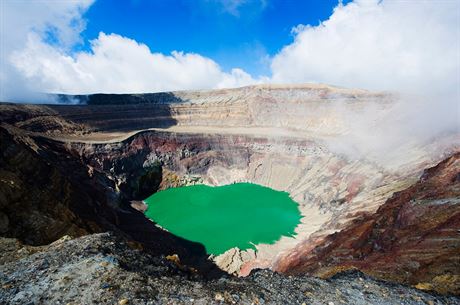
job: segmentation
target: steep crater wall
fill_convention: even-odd
[[[303,217],[302,223],[296,230],[297,234],[296,238],[284,237],[273,245],[257,245],[257,252],[249,251],[243,252],[233,249],[215,259],[219,266],[232,273],[247,274],[251,269],[259,267],[273,267],[277,258],[287,253],[299,243],[312,237],[321,238],[344,227],[357,216],[364,212],[374,212],[394,192],[409,186],[414,180],[418,168],[414,165],[413,172],[397,173],[388,170],[374,163],[363,160],[350,160],[343,156],[333,153],[321,142],[300,138],[239,135],[229,135],[178,133],[155,131],[143,131],[121,142],[101,144],[83,143],[65,143],[66,150],[81,157],[83,162],[98,171],[105,173],[114,183],[119,191],[130,200],[138,200],[143,199],[138,192],[139,188],[144,189],[143,197],[147,197],[149,188],[151,193],[164,188],[198,182],[210,185],[223,185],[235,182],[251,182],[288,192],[299,205]]]
[[[22,149],[33,147],[34,161],[53,165],[63,177],[71,177],[69,187],[79,186],[78,179],[85,181],[84,190],[92,198],[102,184],[105,196],[103,209],[115,213],[116,217],[108,223],[143,242],[157,253],[168,254],[177,253],[182,257],[203,256],[203,250],[190,251],[194,246],[169,235],[159,229],[129,206],[128,202],[141,209],[139,201],[157,190],[195,183],[218,185],[247,181],[288,192],[299,205],[303,218],[294,237],[284,237],[273,245],[257,245],[257,252],[233,249],[213,259],[223,270],[246,276],[253,268],[270,268],[288,273],[292,267],[300,272],[314,270],[297,266],[300,257],[312,255],[327,245],[334,233],[345,230],[378,210],[394,192],[406,189],[416,181],[424,168],[434,165],[458,148],[458,135],[441,137],[427,144],[408,141],[401,147],[392,147],[386,151],[393,153],[383,162],[366,154],[356,155],[343,149],[358,131],[353,121],[374,112],[385,118],[392,106],[392,95],[318,85],[276,86],[271,85],[211,91],[199,91],[138,95],[94,95],[81,100],[87,104],[69,105],[0,105],[0,119],[3,127],[20,132],[25,138]],[[14,155],[9,153],[2,167],[12,172]],[[364,129],[372,131],[374,122],[365,121]],[[12,187],[6,179],[2,185],[9,192]],[[100,215],[100,210],[90,208],[92,215]],[[313,262],[320,265],[328,257]],[[27,181],[24,175],[17,180]],[[342,250],[339,239],[337,249]]]

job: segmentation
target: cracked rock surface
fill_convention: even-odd
[[[180,259],[161,256],[152,256],[131,246],[121,238],[112,233],[102,233],[85,236],[75,239],[63,238],[47,246],[33,247],[23,245],[11,239],[0,239],[2,249],[6,249],[0,258],[0,304],[7,304],[304,304],[394,304],[459,304],[460,298],[452,296],[443,296],[426,293],[409,287],[374,280],[355,270],[339,274],[328,280],[304,276],[284,276],[268,270],[253,272],[249,277],[241,278],[226,276],[214,279],[204,279],[193,271],[180,263]],[[16,255],[14,259],[8,259],[12,254]]]

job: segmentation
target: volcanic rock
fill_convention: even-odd
[[[413,285],[420,289],[437,291],[441,293],[460,293],[460,153],[457,153],[433,167],[426,170],[417,183],[403,191],[396,193],[373,214],[364,215],[358,218],[348,228],[329,236],[311,251],[307,243],[299,245],[287,256],[278,261],[276,270],[290,274],[301,274],[308,273],[328,277],[339,271],[356,268],[376,277]]]
[[[311,295],[339,304],[340,298],[327,297],[314,289],[303,292],[298,286],[290,286],[289,277],[265,271],[250,272],[259,268],[267,268],[298,276],[308,273],[325,276],[356,268],[376,277],[446,293],[458,293],[458,201],[458,162],[458,134],[447,134],[428,143],[408,142],[388,158],[363,155],[355,156],[340,147],[355,130],[344,113],[360,116],[367,107],[385,115],[394,103],[391,94],[339,88],[323,85],[298,85],[288,86],[263,85],[234,89],[126,95],[59,96],[63,100],[80,101],[73,105],[34,105],[0,104],[0,235],[11,241],[3,243],[7,249],[24,249],[24,254],[4,260],[16,268],[26,268],[32,261],[26,261],[32,252],[57,250],[46,245],[65,235],[76,237],[110,230],[127,243],[143,251],[132,255],[147,255],[155,258],[153,265],[160,264],[159,257],[177,254],[181,263],[203,275],[213,277],[222,275],[200,244],[184,240],[157,227],[140,212],[144,207],[139,201],[161,189],[197,183],[221,185],[237,182],[252,182],[286,192],[298,203],[303,218],[293,237],[283,237],[274,244],[258,244],[254,253],[232,248],[226,255],[213,259],[227,272],[250,276],[247,280],[229,278],[225,285],[250,285],[262,278],[251,296],[217,285],[209,291],[210,303],[218,292],[226,302],[245,300],[256,303],[268,300],[299,303],[315,303],[318,299],[303,297]],[[173,285],[178,281],[160,273],[159,286],[169,282],[176,292],[165,292],[163,300],[170,296],[179,303],[202,297]],[[363,276],[351,271],[331,282],[311,279],[312,283],[333,283],[340,290],[347,280],[358,285],[351,292],[365,291],[366,287],[356,284]],[[290,298],[282,283],[305,294]],[[107,300],[113,304],[124,298],[135,301],[136,297],[121,294]],[[81,241],[106,235],[89,235],[69,243],[78,248]],[[112,291],[109,279],[103,278],[94,287],[106,286],[105,291]],[[130,274],[141,281],[141,289],[149,275]],[[345,300],[352,302],[376,300],[354,296]],[[262,291],[285,291],[271,299]],[[198,291],[203,283],[184,285]],[[428,172],[417,182],[424,169],[439,164]],[[388,288],[385,294],[391,295],[396,292]],[[74,281],[63,276],[62,282]],[[191,276],[180,274],[177,279]]]
[[[116,304],[126,299],[131,304],[220,304],[224,303],[245,304],[326,304],[330,302],[337,304],[424,304],[431,302],[438,304],[458,304],[460,298],[434,295],[412,288],[374,280],[361,273],[354,271],[339,274],[328,280],[303,276],[284,276],[267,270],[263,271],[259,270],[245,278],[222,277],[218,279],[206,280],[190,271],[181,268],[164,257],[155,257],[139,250],[133,249],[121,238],[113,234],[105,233],[90,235],[39,248],[33,254],[12,262],[0,265],[0,303],[5,304],[65,304],[69,303],[84,304]]]

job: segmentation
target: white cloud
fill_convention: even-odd
[[[251,9],[254,10],[261,11],[266,8],[267,4],[267,0],[211,0],[220,4],[224,11],[236,17],[240,17],[240,10],[245,6],[252,5]]]
[[[250,75],[236,67],[226,74],[214,60],[193,53],[173,52],[169,55],[152,52],[146,45],[116,34],[100,33],[98,38],[91,42],[91,51],[72,53],[69,48],[79,42],[81,32],[84,28],[83,12],[89,7],[92,1],[39,1],[30,6],[28,2],[1,2],[8,18],[4,22],[6,30],[2,30],[2,36],[6,37],[4,44],[8,46],[4,51],[2,58],[2,70],[0,100],[35,100],[42,101],[46,97],[36,92],[86,93],[103,92],[149,92],[192,89],[233,87],[246,85],[262,81],[253,79]],[[53,31],[56,41],[50,42],[45,39],[49,31]]]
[[[248,1],[246,0],[219,0],[217,1],[221,4],[225,11],[235,16],[238,16],[240,7],[246,3]]]
[[[293,28],[294,42],[284,47],[271,61],[272,81],[282,83],[318,82],[348,87],[391,91],[400,93],[400,98],[392,111],[382,117],[371,109],[362,111],[358,114],[346,113],[352,128],[350,133],[344,140],[348,149],[354,145],[356,149],[351,150],[364,155],[371,153],[392,158],[389,152],[411,141],[431,141],[443,132],[454,131],[460,132],[460,1],[380,1],[360,0],[344,5],[338,5],[329,19],[317,26],[301,25]]]
[[[349,87],[357,87],[380,90],[400,90],[416,92],[422,87],[442,86],[438,90],[453,89],[458,82],[458,75],[460,67],[460,50],[459,46],[460,36],[460,5],[458,1],[391,1],[362,0],[344,5],[338,5],[329,19],[316,26],[298,26],[293,29],[296,38],[293,43],[283,48],[281,52],[274,57],[272,64],[273,82],[321,82]]]
[[[97,92],[149,92],[206,88],[234,87],[256,82],[250,75],[239,69],[233,69],[230,74],[223,72],[217,63],[208,58],[192,53],[174,52],[170,55],[164,55],[160,53],[152,53],[148,47],[133,40],[114,34],[107,35],[101,32],[98,38],[91,42],[91,52],[79,52],[73,56],[69,56],[44,43],[34,35],[29,35],[27,47],[19,52],[13,53],[12,62],[20,71],[35,83],[37,87],[47,92],[86,93]]]
[[[83,12],[92,4],[93,0],[46,1],[20,1],[4,0],[0,2],[0,76],[0,100],[4,100],[20,98],[25,98],[29,100],[37,97],[36,93],[30,93],[30,81],[10,63],[10,57],[13,52],[23,50],[26,46],[28,35],[33,35],[45,38],[48,36],[55,40],[51,43],[56,47],[64,51],[80,41],[80,32],[85,27],[85,23],[82,17]]]

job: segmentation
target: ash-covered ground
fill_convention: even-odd
[[[181,264],[179,256],[152,256],[140,249],[138,244],[130,243],[111,233],[102,233],[89,235],[75,239],[63,238],[47,246],[35,247],[25,246],[14,240],[4,238],[0,240],[2,248],[0,271],[0,304],[7,304],[330,304],[459,304],[460,298],[443,296],[426,293],[410,287],[374,280],[357,271],[350,271],[339,274],[328,280],[305,276],[286,276],[267,270],[257,270],[248,277],[240,278],[227,275],[211,279],[206,279],[191,268]]]

